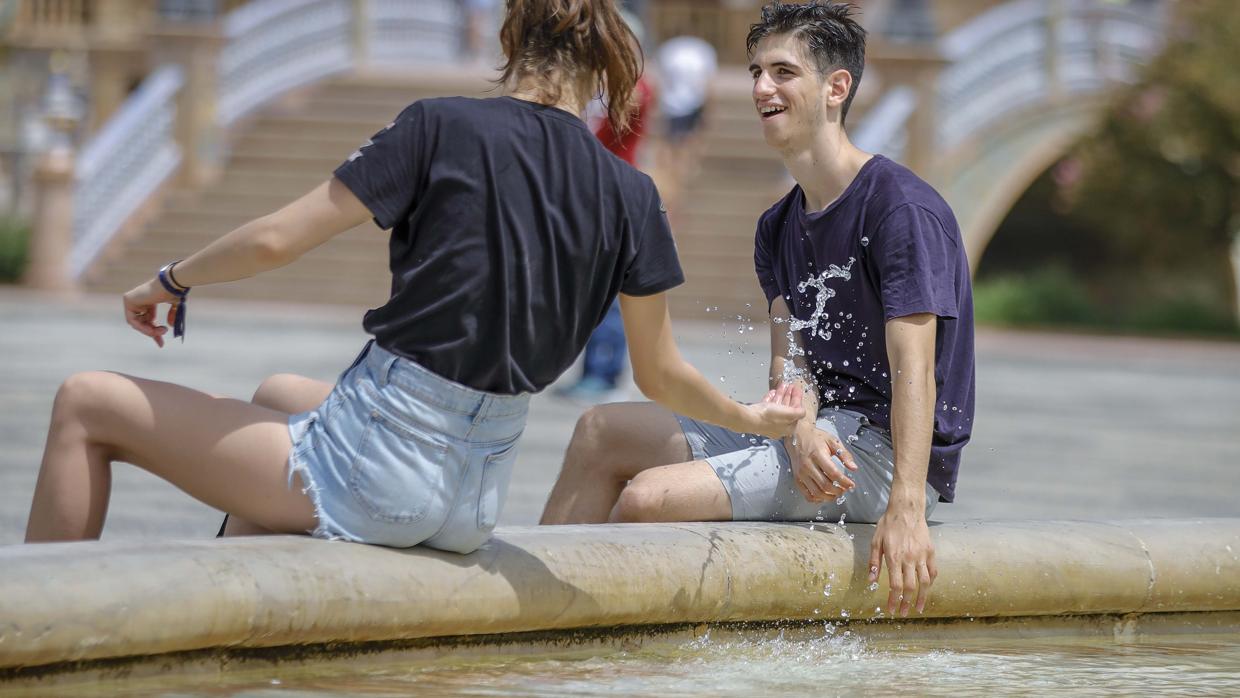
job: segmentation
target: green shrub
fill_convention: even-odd
[[[1117,294],[1117,284],[1100,279],[1101,288],[1093,289],[1061,268],[1050,267],[1022,275],[1006,275],[978,281],[974,287],[974,309],[976,322],[995,325],[1081,328],[1099,331],[1133,332],[1151,334],[1198,334],[1240,337],[1240,328],[1228,309],[1188,278],[1179,283],[1168,283],[1166,277],[1141,283],[1133,279]]]
[[[19,280],[27,262],[28,242],[30,231],[28,224],[15,218],[0,216],[0,283],[12,283]]]
[[[1085,288],[1063,269],[1051,267],[1022,276],[1004,276],[977,283],[974,288],[974,306],[975,318],[978,322],[1003,325],[1076,325],[1096,323],[1099,319],[1097,310],[1093,305]]]

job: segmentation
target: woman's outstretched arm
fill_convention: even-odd
[[[675,342],[664,292],[647,296],[638,297],[621,294],[620,299],[634,379],[643,394],[671,410],[690,417],[725,427],[739,433],[752,433],[777,438],[790,434],[797,422],[804,414],[799,386],[780,387],[779,391],[796,393],[788,400],[786,395],[768,396],[769,401],[748,405],[737,403],[721,393],[695,368],[683,359]]]
[[[183,286],[190,287],[244,279],[288,264],[336,235],[360,225],[372,217],[371,211],[342,183],[333,177],[278,211],[253,220],[226,234],[177,264],[174,271],[176,281]],[[164,289],[157,279],[152,278],[124,295],[126,319],[136,330],[151,337],[161,346],[167,329],[156,324],[155,304],[174,302],[176,298]]]

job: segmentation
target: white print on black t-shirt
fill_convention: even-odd
[[[346,159],[349,163],[363,156],[362,150],[367,147],[375,145],[374,144],[373,138],[369,139],[363,144]],[[384,132],[392,128],[395,124],[395,121],[385,126],[380,133]]]

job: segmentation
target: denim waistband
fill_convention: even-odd
[[[491,393],[468,387],[440,376],[411,360],[396,355],[371,340],[357,363],[364,361],[380,385],[394,384],[416,395],[425,402],[449,412],[480,419],[495,418],[520,415],[528,411],[530,394],[507,395]]]

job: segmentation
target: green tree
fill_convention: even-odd
[[[1065,189],[1074,217],[1097,229],[1124,273],[1132,294],[1152,287],[1205,289],[1212,302],[1236,315],[1236,287],[1229,256],[1234,237],[1240,230],[1240,69],[1240,3],[1235,0],[1184,0],[1174,4],[1174,19],[1166,50],[1146,68],[1138,85],[1121,95],[1095,134],[1077,147],[1074,157],[1083,165],[1080,177]]]

